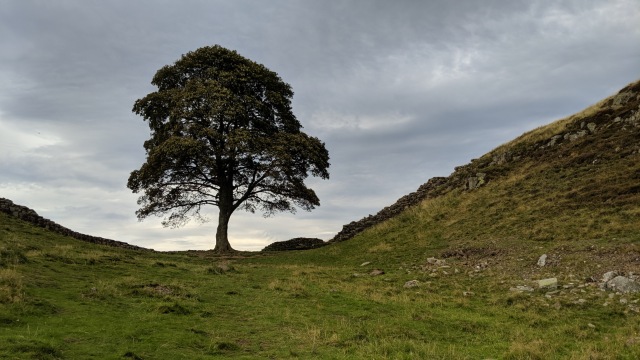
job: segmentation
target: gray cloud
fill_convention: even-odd
[[[144,122],[130,112],[134,101],[154,89],[148,84],[157,69],[204,45],[221,44],[278,72],[295,89],[294,110],[308,132],[325,140],[331,156],[331,181],[310,180],[323,205],[311,213],[283,214],[265,220],[258,214],[234,214],[231,225],[231,244],[239,248],[258,249],[273,241],[299,236],[331,237],[343,224],[375,212],[435,176],[447,175],[456,167],[530,129],[576,112],[640,77],[636,61],[640,56],[640,5],[636,0],[590,1],[288,1],[71,1],[44,2],[16,0],[4,2],[0,10],[0,82],[0,195],[37,209],[52,219],[77,230],[165,250],[211,247],[215,224],[193,224],[178,230],[162,229],[155,218],[141,223],[135,220],[135,197],[125,187],[128,174],[145,160],[142,143],[149,134]]]

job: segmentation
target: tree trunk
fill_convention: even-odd
[[[221,187],[218,194],[219,200],[218,206],[219,210],[219,218],[216,236],[216,244],[213,252],[222,253],[229,253],[234,251],[230,245],[228,238],[228,226],[230,218],[233,212],[233,195],[232,184],[227,186]]]
[[[220,208],[219,216],[219,220],[216,235],[216,244],[213,252],[222,253],[227,253],[235,251],[231,246],[228,239],[228,225],[231,213]]]

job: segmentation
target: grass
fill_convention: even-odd
[[[427,234],[409,249],[400,240],[402,235],[393,223],[406,224],[414,220],[407,214],[349,241],[316,250],[265,256],[259,254],[226,260],[207,253],[150,253],[96,246],[53,234],[1,214],[0,242],[5,261],[0,271],[3,297],[0,303],[0,357],[46,359],[108,358],[119,359],[161,359],[262,358],[399,359],[425,358],[458,359],[491,358],[531,359],[561,357],[577,359],[635,357],[640,356],[638,314],[628,307],[640,297],[625,296],[626,304],[591,285],[580,289],[585,293],[568,290],[548,297],[542,292],[521,294],[508,291],[510,287],[526,283],[523,277],[561,276],[561,283],[582,282],[557,268],[542,271],[534,266],[537,253],[525,255],[526,262],[504,256],[499,264],[485,254],[446,258],[446,268],[427,263],[427,257],[439,255],[446,248],[441,241],[430,242]],[[460,200],[442,198],[432,208],[424,203],[425,214],[436,214]],[[405,281],[419,279],[420,287],[404,289]],[[571,253],[575,262],[585,258],[584,251]],[[385,270],[384,276],[367,275],[373,268]],[[479,270],[475,266],[489,259],[489,265]],[[577,304],[578,298],[585,298],[586,304]]]
[[[525,136],[498,150],[514,152],[520,158],[494,165],[491,153],[464,167],[458,175],[463,183],[465,174],[486,173],[487,182],[471,192],[460,186],[418,205],[343,242],[308,251],[279,253],[242,253],[226,258],[207,252],[145,252],[100,246],[57,235],[0,213],[0,358],[15,359],[406,359],[640,359],[640,294],[617,294],[601,290],[597,282],[606,271],[640,272],[640,156],[638,127],[605,127],[606,121],[619,115],[603,102],[588,111]],[[545,138],[563,131],[573,131],[586,120],[599,124],[597,133],[551,147],[540,148]],[[519,286],[535,286],[535,280],[557,277],[559,290],[511,291]],[[539,255],[548,254],[546,267],[536,266]],[[403,286],[416,279],[418,287]],[[371,276],[373,269],[385,273]]]

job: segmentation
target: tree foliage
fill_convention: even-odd
[[[200,218],[203,206],[212,205],[219,207],[219,221],[216,239],[216,251],[231,251],[227,236],[228,217],[238,208],[252,212],[259,210],[268,215],[281,211],[295,211],[296,206],[309,211],[320,204],[314,191],[303,183],[309,175],[328,179],[329,156],[324,144],[318,139],[302,132],[300,123],[291,110],[292,89],[276,73],[232,51],[219,46],[201,48],[184,55],[172,65],[167,65],[158,70],[151,82],[158,90],[136,101],[132,110],[146,120],[151,130],[151,138],[144,143],[146,162],[129,176],[128,187],[135,193],[143,192],[137,203],[142,207],[136,213],[140,221],[150,215],[167,215],[162,223],[166,226],[181,226],[192,217]]]

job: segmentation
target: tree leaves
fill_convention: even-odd
[[[155,75],[152,82],[159,89],[134,102],[133,112],[145,118],[151,130],[151,138],[144,143],[147,154],[146,162],[129,176],[128,186],[134,193],[143,192],[139,199],[138,217],[142,219],[150,215],[168,215],[164,222],[171,226],[181,225],[192,216],[199,216],[202,205],[217,205],[221,213],[230,215],[238,208],[253,212],[261,209],[267,216],[279,211],[295,211],[295,205],[309,211],[320,204],[314,191],[306,187],[304,180],[310,175],[328,179],[329,156],[324,144],[318,139],[301,132],[301,125],[292,112],[291,106],[292,90],[276,73],[223,47],[214,46],[202,48],[184,55],[175,64],[162,67]]]

